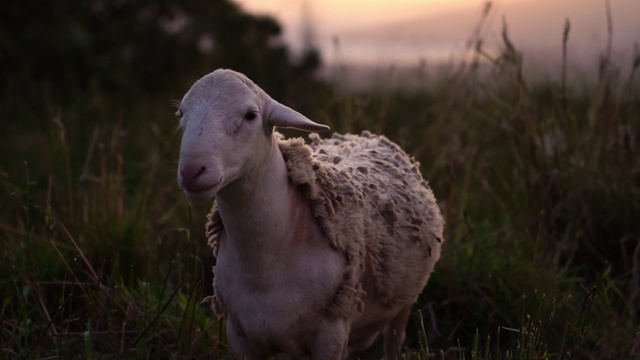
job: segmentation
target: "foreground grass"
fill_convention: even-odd
[[[442,79],[426,79],[436,84],[430,90],[318,94],[305,113],[339,131],[358,131],[365,128],[390,136],[418,158],[447,218],[446,243],[442,257],[410,324],[406,358],[499,359],[537,359],[552,358],[615,359],[640,357],[640,222],[640,112],[636,74],[640,53],[626,79],[605,56],[597,82],[582,88],[567,81],[564,71],[559,81],[530,85],[522,71],[522,56],[505,35],[505,52],[494,59],[478,50],[475,61],[455,67]],[[204,239],[203,223],[208,204],[188,204],[175,184],[178,139],[169,99],[143,99],[134,106],[121,106],[102,94],[89,94],[92,102],[78,101],[60,108],[50,103],[46,118],[17,106],[24,123],[8,126],[2,137],[2,149],[7,156],[0,168],[0,221],[1,358],[229,358],[221,325],[202,299],[210,294],[212,257]],[[19,99],[4,99],[3,109],[19,104]]]
[[[108,354],[112,357],[164,357],[169,354],[192,357],[202,354],[215,357],[219,328],[211,311],[200,304],[207,286],[202,284],[211,269],[202,237],[193,239],[191,233],[201,233],[203,223],[191,222],[188,205],[172,183],[173,164],[164,152],[168,143],[156,137],[141,146],[147,150],[135,149],[142,158],[124,152],[128,137],[118,125],[106,125],[86,148],[74,148],[61,120],[57,119],[51,130],[52,165],[35,169],[28,161],[24,164],[16,181],[5,173],[2,182],[4,193],[0,230],[3,234],[2,249],[2,352],[5,357],[29,357],[92,358]],[[82,154],[86,159],[82,162],[73,162],[73,156]],[[140,174],[132,178],[131,173]]]

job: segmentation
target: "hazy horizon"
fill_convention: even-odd
[[[262,1],[258,0],[239,0],[239,4],[249,12],[274,16],[284,27],[284,40],[297,52],[310,37],[306,32],[311,31],[313,44],[320,50],[327,65],[346,64],[382,66],[395,65],[441,64],[463,54],[466,43],[480,19],[486,1],[474,0],[400,0],[372,0],[364,2],[285,0]],[[544,67],[560,59],[562,35],[565,19],[571,22],[569,42],[569,61],[580,68],[590,67],[596,64],[599,56],[606,50],[608,37],[605,1],[566,0],[561,2],[553,0],[504,0],[493,2],[493,9],[483,36],[487,49],[501,47],[502,17],[506,19],[510,37],[517,48],[525,53],[525,58],[529,66]],[[623,68],[630,63],[634,45],[640,44],[640,0],[610,0],[613,28],[612,55]],[[310,24],[306,28],[303,22]]]

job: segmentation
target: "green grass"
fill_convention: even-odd
[[[385,134],[418,158],[447,218],[444,253],[408,327],[407,359],[640,359],[640,102],[637,76],[640,54],[636,52],[634,69],[618,69],[605,54],[600,71],[591,85],[569,81],[564,63],[558,81],[531,83],[522,69],[523,56],[504,35],[505,52],[494,58],[477,49],[475,60],[454,66],[441,78],[423,77],[434,84],[428,90],[341,92],[308,93],[305,112],[336,130],[356,132],[365,129]],[[3,162],[0,168],[0,281],[1,317],[0,358],[225,358],[229,356],[222,325],[202,300],[211,293],[212,256],[204,238],[203,224],[208,204],[188,204],[175,182],[179,138],[169,99],[178,97],[187,89],[176,89],[176,94],[124,104],[94,90],[63,106],[51,100],[50,90],[33,89],[44,106],[34,110],[27,101],[7,96],[1,108],[20,118],[0,135]]]

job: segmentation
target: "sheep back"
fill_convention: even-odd
[[[290,181],[301,190],[310,203],[314,214],[332,247],[344,254],[346,263],[344,279],[327,309],[333,316],[348,317],[363,310],[363,299],[367,292],[375,291],[372,295],[386,305],[393,306],[414,302],[422,291],[440,255],[444,222],[431,189],[421,175],[417,163],[395,144],[383,136],[376,136],[366,131],[361,136],[334,134],[330,139],[322,139],[316,134],[310,134],[311,143],[307,146],[302,138],[285,139],[276,132],[279,147],[285,160]],[[207,236],[216,256],[218,239],[223,226],[214,202],[207,224]],[[219,316],[224,312],[224,306],[214,294],[213,305]]]

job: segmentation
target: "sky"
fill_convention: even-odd
[[[303,36],[304,23],[311,23],[315,45],[320,49],[327,63],[342,63],[411,65],[424,61],[438,63],[449,61],[455,54],[462,52],[480,17],[486,1],[480,0],[236,0],[246,11],[274,16],[284,26],[284,38],[294,51],[300,49]],[[606,0],[495,0],[489,26],[484,33],[487,48],[500,48],[501,39],[500,32],[505,18],[510,36],[516,47],[531,55],[526,58],[532,63],[544,63],[559,60],[563,27],[567,18],[571,23],[569,54],[573,62],[585,66],[594,62],[607,46]],[[613,24],[613,55],[620,58],[622,63],[630,62],[634,44],[640,45],[640,0],[610,0]]]
[[[300,40],[300,32],[303,13],[306,7],[311,18],[316,27],[317,36],[322,39],[327,36],[339,36],[343,33],[373,26],[380,22],[389,23],[410,18],[417,12],[424,14],[436,14],[450,10],[471,7],[480,8],[484,0],[368,0],[364,1],[350,0],[235,0],[245,10],[254,13],[271,15],[280,21],[285,27],[285,37],[289,43],[296,45]]]
[[[444,9],[449,9],[470,6],[476,6],[484,2],[480,0],[368,0],[364,1],[332,0],[236,0],[244,9],[254,12],[271,14],[283,19],[287,23],[296,22],[304,2],[311,7],[318,20],[329,21],[331,26],[336,26],[340,28],[347,28],[373,22],[409,16],[417,10],[427,10],[434,13]]]

